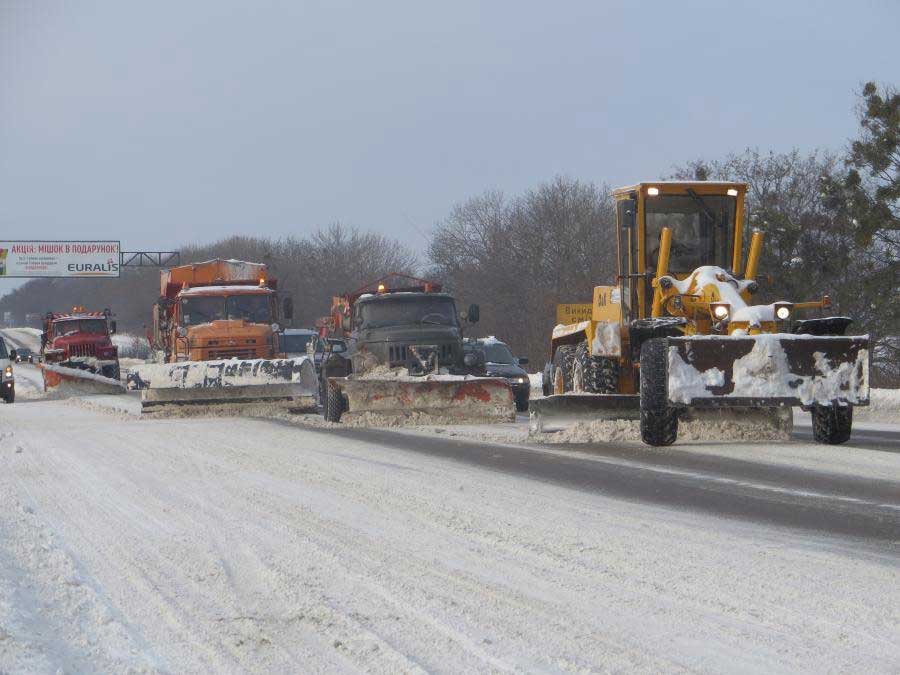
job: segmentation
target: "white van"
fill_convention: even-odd
[[[13,403],[15,398],[15,389],[13,367],[16,355],[15,350],[8,351],[4,340],[0,339],[0,395],[6,403]]]

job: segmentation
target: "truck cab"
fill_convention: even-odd
[[[161,294],[154,313],[154,344],[164,362],[271,359],[279,357],[284,351],[279,338],[282,318],[291,319],[293,306],[287,297],[280,308],[276,281],[269,277],[267,267],[263,264],[229,260],[214,260],[165,270],[161,274]]]
[[[118,349],[112,342],[111,336],[116,330],[116,323],[108,309],[101,312],[86,312],[83,307],[75,307],[72,312],[67,314],[49,313],[45,316],[44,329],[42,336],[41,354],[45,363],[92,372],[117,380],[119,379]]]

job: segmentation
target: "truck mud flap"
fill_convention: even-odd
[[[44,388],[45,392],[56,391],[62,395],[70,391],[73,395],[96,394],[122,394],[126,392],[125,384],[118,380],[103,376],[88,370],[76,368],[70,368],[55,364],[42,363],[38,365],[42,373]]]
[[[146,365],[132,370],[127,377],[128,387],[141,390],[142,408],[171,404],[224,404],[236,402],[275,400],[295,401],[297,407],[315,407],[318,387],[314,366],[306,356],[298,359],[278,359],[230,360]]]
[[[668,400],[675,406],[799,406],[840,404],[867,405],[869,397],[868,336],[822,336],[778,334],[752,336],[702,336],[669,338],[668,343]]]
[[[420,415],[462,422],[499,422],[515,420],[515,409],[512,391],[507,380],[500,378],[471,378],[463,380],[414,380],[329,378],[330,385],[339,389],[346,402],[345,416],[355,416],[369,414],[380,417],[413,417]]]
[[[636,420],[640,418],[639,403],[639,395],[575,394],[564,394],[551,396],[531,401],[529,407],[529,434],[552,433],[570,428],[578,423],[599,420]]]

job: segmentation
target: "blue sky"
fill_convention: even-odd
[[[335,221],[386,232],[421,250],[433,225],[457,202],[491,188],[515,194],[558,174],[617,185],[664,175],[675,164],[696,157],[716,157],[750,146],[777,150],[843,147],[855,133],[855,93],[867,78],[898,84],[900,3],[894,2],[485,2],[237,2],[230,0],[131,3],[108,1],[0,0],[0,238],[115,238],[127,248],[165,249],[237,233],[274,235],[301,234]]]

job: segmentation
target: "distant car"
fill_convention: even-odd
[[[528,358],[516,358],[505,343],[493,337],[477,339],[464,341],[464,351],[477,354],[478,360],[478,367],[485,376],[490,376],[506,378],[509,382],[513,392],[517,411],[522,412],[529,410],[530,382],[528,374],[521,366],[528,363]]]
[[[23,347],[16,349],[16,362],[20,363],[24,362],[33,363],[35,354],[30,349]]]

